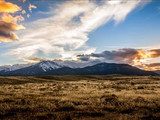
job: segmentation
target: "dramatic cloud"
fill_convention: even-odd
[[[144,49],[119,49],[121,50],[105,51],[101,53],[94,53],[86,55],[78,55],[77,58],[78,60],[83,61],[87,61],[100,60],[102,62],[109,62],[120,63],[124,63],[132,65],[138,67],[142,69],[151,70],[155,70],[160,68],[160,64],[158,63],[150,63],[150,61],[154,61],[153,59],[159,58],[160,56],[160,49],[142,50]]]
[[[127,0],[119,0],[119,2],[104,0],[99,1],[93,0],[94,1],[88,0],[73,0],[71,1],[67,1],[57,5],[57,8],[51,11],[50,14],[53,14],[49,18],[45,18],[31,23],[26,26],[29,26],[25,31],[18,33],[21,37],[21,41],[12,44],[14,48],[7,54],[13,55],[20,59],[29,57],[38,56],[39,51],[40,52],[48,56],[54,54],[58,56],[63,59],[77,59],[76,56],[78,54],[89,54],[95,51],[95,48],[90,47],[85,44],[89,39],[88,37],[89,33],[101,26],[114,19],[116,23],[123,21],[128,14],[135,8],[139,5],[143,4],[143,0],[134,0],[131,2]],[[146,4],[149,1],[145,1]]]
[[[140,65],[136,66],[138,67],[145,70],[152,71],[160,70],[160,63],[151,63],[147,64],[148,63]]]
[[[84,59],[84,61],[94,59],[101,59],[105,61],[109,61],[123,63],[132,63],[135,58],[141,59],[143,57],[139,55],[139,52],[142,50],[130,49],[121,49],[119,50],[109,51],[105,51],[101,53],[93,53],[89,55],[78,55],[77,57],[78,59],[83,61]]]
[[[109,51],[105,51],[100,53],[93,53],[89,54],[77,55],[76,60],[66,60],[68,61],[61,59],[63,60],[57,59],[46,58],[32,57],[23,59],[26,61],[33,62],[38,62],[42,60],[49,60],[57,62],[62,64],[69,65],[73,65],[76,67],[91,65],[92,65],[103,62],[112,63],[123,63],[132,65],[141,68],[139,69],[150,70],[159,70],[160,68],[160,63],[155,63],[157,62],[153,60],[156,59],[158,59],[159,61],[160,53],[160,49],[140,49],[133,49],[125,48],[127,49],[122,49]]]
[[[1,20],[9,23],[13,22],[11,23],[16,23],[18,21],[24,21],[24,19],[20,14],[18,17],[18,15],[14,17],[12,15],[8,14],[4,14],[6,13],[2,14],[1,19]]]
[[[6,32],[11,31],[23,29],[25,28],[21,25],[18,25],[13,23],[3,22],[5,21],[0,21],[0,31],[8,31]]]
[[[18,40],[18,36],[12,32],[10,31],[21,30],[19,29],[23,29],[25,28],[21,25],[19,25],[12,23],[1,21],[0,22],[0,42],[3,41],[4,42],[8,42],[12,40]]]
[[[4,41],[2,42],[9,42],[11,40],[18,40],[18,36],[15,34],[11,32],[7,33],[8,32],[1,32],[0,30],[0,39]]]
[[[4,0],[0,0],[0,14],[1,12],[10,13],[14,13],[21,10],[22,9],[18,6],[9,2],[7,2]]]
[[[160,63],[153,63],[149,64],[146,64],[146,66],[151,67],[160,67]]]
[[[18,40],[18,36],[14,33],[12,32],[14,31],[22,29],[23,29],[25,28],[21,25],[19,25],[18,26],[17,21],[22,21],[25,19],[20,15],[18,15],[14,16],[9,13],[13,13],[12,14],[17,12],[21,10],[22,9],[18,6],[9,2],[7,2],[4,0],[0,0],[0,42],[8,42],[14,40]]]

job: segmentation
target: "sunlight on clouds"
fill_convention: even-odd
[[[32,9],[36,9],[38,7],[36,6],[31,4],[30,3],[28,8],[31,13],[32,13]]]
[[[0,12],[10,13],[14,13],[21,10],[22,9],[18,6],[9,2],[7,2],[4,0],[0,0]]]
[[[123,49],[108,51],[104,51],[100,53],[85,54],[77,55],[77,59],[81,60],[82,61],[89,61],[98,60],[102,62],[120,63],[129,64],[133,66],[138,67],[145,70],[156,70],[160,68],[160,63],[157,62],[159,62],[160,54],[160,49],[133,49],[125,48],[127,49]]]
[[[22,29],[25,29],[25,27],[21,25],[18,25],[17,22],[20,21],[24,21],[24,19],[21,15],[17,15],[13,16],[13,13],[15,13],[19,11],[21,11],[21,7],[18,6],[12,3],[8,2],[7,2],[4,0],[0,0],[0,42],[9,42],[13,40],[18,40],[18,36],[14,33],[12,32],[14,31]]]
[[[3,40],[3,42],[9,42],[11,40],[18,40],[19,39],[17,35],[11,32],[9,33],[1,33],[0,31],[0,40]]]
[[[2,13],[1,20],[9,23],[11,22],[16,23],[18,21],[24,21],[24,19],[21,15],[13,17],[12,15],[4,13],[3,15]]]
[[[54,11],[54,14],[48,18],[41,19],[28,24],[28,28],[24,31],[19,33],[21,40],[13,44],[14,49],[8,52],[9,55],[13,55],[21,59],[28,57],[37,56],[38,52],[41,51],[46,55],[53,54],[53,53],[60,56],[60,58],[67,59],[73,59],[76,55],[81,54],[88,54],[92,53],[97,49],[87,46],[86,43],[89,39],[88,37],[89,33],[112,20],[115,20],[116,23],[118,23],[125,19],[126,16],[135,8],[142,3],[143,0],[135,0],[131,2],[127,0],[119,0],[119,2],[107,1],[106,0],[102,1],[101,0],[102,4],[98,4],[97,2],[88,0],[83,1],[74,0],[70,1],[67,1],[63,3],[57,5],[57,7]],[[53,11],[49,12],[53,13]]]
[[[111,4],[119,4],[120,2],[120,0],[108,0],[108,3]]]

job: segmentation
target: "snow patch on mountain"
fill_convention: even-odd
[[[34,64],[16,64],[14,65],[10,65],[0,66],[0,71],[5,71],[5,72],[17,70],[23,68],[28,67]]]
[[[61,65],[51,61],[43,61],[39,63],[38,62],[39,66],[44,70],[42,71],[46,71],[45,72],[49,70],[61,68],[66,66],[62,65]]]
[[[57,60],[51,61],[47,60],[49,61],[45,60],[47,61],[43,60],[45,61],[41,61],[37,63],[20,64],[10,65],[0,66],[0,71],[8,72],[9,71],[13,71],[24,68],[36,65],[37,66],[39,66],[42,70],[46,72],[50,70],[57,69],[64,67],[77,68],[82,68],[88,66],[90,66],[100,63],[99,61],[86,62],[70,61],[63,61]]]

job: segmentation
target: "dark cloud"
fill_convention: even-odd
[[[4,21],[0,21],[0,31],[4,31],[5,32],[17,30],[25,28],[23,26],[12,23],[9,23]]]
[[[19,25],[18,26],[17,21],[22,21],[25,19],[20,15],[12,15],[15,13],[19,11],[21,11],[21,7],[20,7],[17,5],[10,2],[8,2],[4,0],[0,0],[0,42],[8,42],[13,40],[17,40],[18,39],[17,35],[13,33],[16,30],[24,29],[25,28],[21,25]]]
[[[90,60],[90,56],[88,55],[79,55],[77,56],[78,60],[83,61],[89,61]]]
[[[18,40],[18,39],[17,35],[12,32],[13,31],[21,29],[25,29],[24,28],[23,26],[12,23],[4,22],[5,21],[0,21],[0,42],[7,42],[13,40]]]
[[[136,67],[147,70],[155,70],[160,69],[160,63],[147,63],[148,58],[150,58],[150,60],[160,57],[160,49],[150,49],[146,50],[140,49],[121,49],[117,50],[109,51],[104,51],[100,53],[94,53],[87,55],[78,55],[77,58],[82,61],[88,61],[97,60],[101,60],[101,62],[109,62],[124,63],[136,66]]]
[[[108,51],[104,51],[101,53],[93,53],[89,55],[78,55],[77,57],[78,59],[84,61],[92,59],[90,58],[95,58],[99,59],[98,58],[102,59],[107,60],[117,61],[118,63],[118,61],[121,62],[131,63],[133,59],[135,59],[136,56],[137,58],[139,53],[138,51],[140,50],[134,49],[119,49],[121,50]]]
[[[90,55],[93,57],[102,57],[109,60],[119,60],[127,58],[132,59],[136,56],[137,56],[138,52],[138,50],[134,49],[119,49],[121,50],[109,51],[105,51],[99,54],[94,54],[94,53]]]
[[[0,31],[0,41],[2,41],[2,40],[6,42],[13,40],[18,40],[18,38],[15,34],[11,32],[7,33],[7,32]]]

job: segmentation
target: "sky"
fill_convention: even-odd
[[[88,62],[94,62],[122,63],[128,64],[147,70],[155,70],[160,69],[160,4],[160,0],[0,0],[0,65],[25,63],[32,62],[37,62],[41,60],[60,60],[65,61]]]

